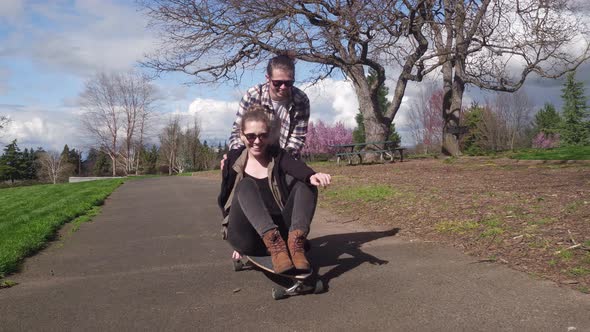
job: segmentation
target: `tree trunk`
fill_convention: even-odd
[[[358,99],[360,111],[363,116],[363,121],[365,132],[365,142],[377,142],[386,141],[389,135],[391,121],[383,116],[383,110],[379,109],[377,93],[378,89],[370,89],[362,66],[357,66],[348,70],[347,73],[351,79]],[[370,162],[377,160],[377,155],[373,154],[367,154],[363,159]]]
[[[442,153],[449,156],[460,156],[461,154],[459,146],[459,134],[457,131],[453,132],[449,132],[451,128],[457,130],[460,124],[460,114],[462,106],[462,101],[465,88],[465,84],[462,77],[462,66],[456,64],[454,78],[452,84],[450,103],[450,109],[444,108],[443,106],[444,118],[443,136],[442,149]],[[457,62],[461,62],[463,60],[457,60]]]

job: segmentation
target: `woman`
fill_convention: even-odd
[[[270,141],[271,123],[265,108],[260,105],[253,105],[242,116],[240,137],[246,146],[239,149],[231,150],[223,167],[221,192],[218,199],[224,217],[223,230],[224,235],[235,250],[234,257],[242,255],[263,255],[269,252],[272,258],[273,270],[277,273],[283,273],[294,268],[298,270],[309,270],[310,266],[305,254],[304,246],[317,203],[317,191],[313,186],[327,186],[331,180],[330,174],[317,173],[301,161],[293,159],[287,152],[272,145]],[[287,186],[287,176],[296,179]]]

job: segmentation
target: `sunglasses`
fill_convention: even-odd
[[[287,87],[292,87],[294,84],[294,80],[271,80],[272,83],[275,88],[278,88],[284,85]]]
[[[268,139],[269,135],[269,134],[265,132],[263,133],[258,134],[252,133],[244,134],[244,135],[250,144],[255,142],[257,138],[262,141]]]

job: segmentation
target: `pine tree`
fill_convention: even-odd
[[[565,145],[581,145],[590,144],[590,134],[587,119],[588,115],[584,90],[583,82],[577,82],[575,79],[575,71],[567,75],[566,81],[562,90],[562,98],[564,102],[563,109],[563,119],[560,131],[561,141]]]
[[[25,170],[25,167],[21,152],[17,144],[16,138],[13,142],[5,146],[3,155],[0,158],[0,179],[9,180],[13,183],[17,180],[23,179],[23,174]]]
[[[542,133],[549,134],[553,134],[557,133],[561,125],[562,120],[559,114],[556,110],[553,104],[549,103],[545,103],[542,109],[541,109],[536,113],[534,121],[534,134]]]

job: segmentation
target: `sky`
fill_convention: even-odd
[[[42,147],[47,150],[61,150],[66,143],[72,148],[86,150],[89,146],[81,128],[79,117],[81,110],[78,100],[86,81],[97,72],[124,71],[138,67],[137,63],[155,49],[156,39],[154,32],[146,28],[147,21],[133,1],[93,0],[0,0],[0,115],[7,115],[12,120],[10,126],[0,134],[0,144],[4,145],[17,138],[20,148]],[[159,104],[159,124],[176,113],[188,117],[196,115],[201,123],[202,139],[217,143],[228,138],[240,98],[249,87],[264,80],[263,69],[249,73],[238,85],[230,83],[216,86],[185,84],[192,80],[187,74],[165,74],[154,81],[162,98]],[[295,84],[308,94],[311,104],[311,121],[321,120],[331,125],[339,120],[352,129],[355,125],[354,117],[358,110],[358,103],[351,84],[341,78],[329,78],[316,85],[303,84],[304,77]],[[530,79],[525,86],[525,90],[535,105],[540,108],[547,101],[561,106],[559,95],[564,80]],[[407,124],[407,117],[410,107],[424,85],[410,84],[395,120],[397,130],[402,134],[402,144],[412,144]],[[463,105],[469,105],[473,100],[483,101],[487,94],[470,87]],[[590,69],[585,65],[577,77],[590,87]],[[388,79],[385,83],[392,91],[396,81]],[[305,63],[298,65],[298,72],[305,72]]]

